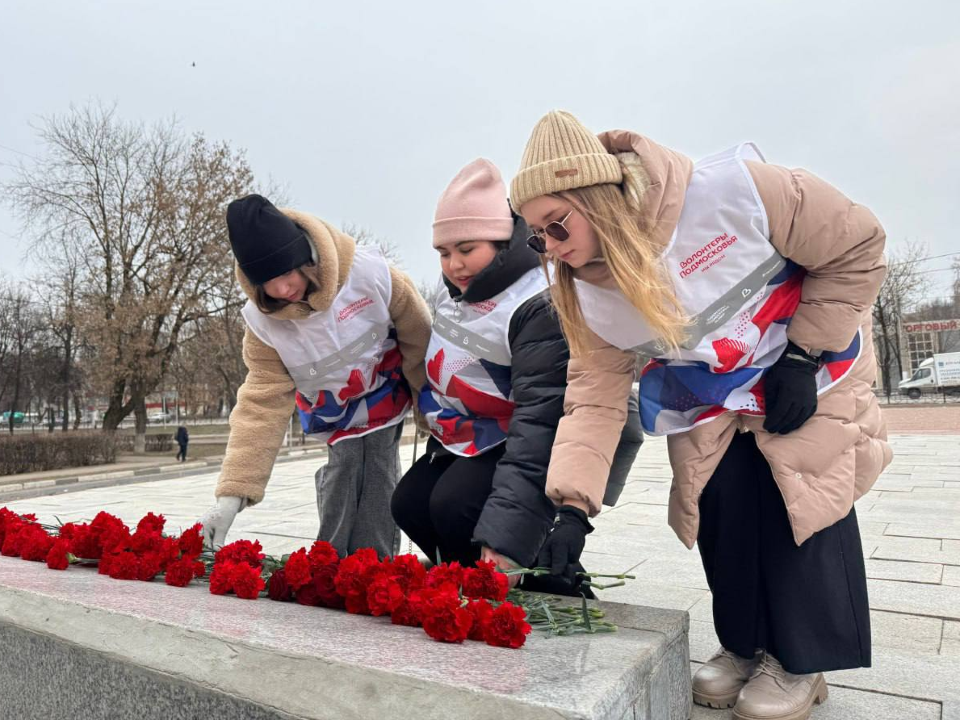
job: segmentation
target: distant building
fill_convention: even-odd
[[[914,316],[907,316],[901,326],[900,340],[904,366],[903,370],[907,378],[911,376],[923,361],[938,353],[960,351],[960,318],[946,319],[931,319]]]

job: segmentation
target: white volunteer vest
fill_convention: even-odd
[[[481,454],[505,441],[513,406],[510,379],[512,354],[509,341],[509,330],[512,317],[520,305],[549,287],[543,269],[535,268],[528,271],[502,292],[484,301],[473,303],[454,301],[441,278],[434,322],[427,354],[427,384],[420,396],[420,409],[429,424],[434,437],[452,452],[465,456]]]
[[[744,144],[702,160],[694,166],[678,225],[660,260],[683,312],[691,319],[686,339],[678,349],[668,348],[621,292],[576,281],[578,297],[587,325],[609,344],[653,358],[641,381],[641,413],[645,430],[654,434],[682,432],[727,410],[763,415],[762,386],[758,385],[764,371],[778,359],[787,345],[786,329],[800,299],[803,269],[782,257],[770,242],[767,216],[745,160],[764,161],[754,144]],[[841,379],[859,352],[859,332],[852,345],[853,353],[826,353],[817,381],[821,393]]]
[[[260,312],[252,301],[248,301],[242,311],[247,324],[259,339],[276,350],[297,387],[297,401],[305,431],[334,442],[345,437],[358,436],[400,422],[409,405],[409,393],[404,391],[399,398],[387,392],[398,380],[383,369],[385,358],[393,358],[391,365],[399,365],[399,352],[389,311],[392,289],[388,264],[378,251],[358,246],[348,277],[329,308],[314,312],[302,319],[280,319]]]

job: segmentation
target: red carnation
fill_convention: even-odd
[[[136,529],[137,532],[144,532],[161,534],[164,528],[165,523],[165,519],[163,515],[156,515],[149,511],[139,522]]]
[[[293,599],[299,604],[313,607],[322,606],[323,604],[320,594],[314,582],[311,582],[297,590],[293,595]]]
[[[149,551],[139,557],[138,566],[138,579],[142,581],[151,581],[162,571],[161,562],[161,557],[159,553],[154,551]]]
[[[125,551],[112,556],[109,565],[109,576],[114,579],[129,580],[135,580],[138,576],[138,558],[134,553]]]
[[[8,522],[2,547],[0,547],[0,555],[12,557],[19,557],[21,550],[21,542],[20,538],[24,526],[23,523],[19,523]]]
[[[132,545],[132,538],[126,526],[110,525],[99,533],[99,543],[102,549],[103,553],[118,553],[126,550]]]
[[[353,614],[364,615],[368,615],[372,614],[368,604],[366,594],[361,592],[352,593],[344,597],[344,605],[347,612]]]
[[[485,626],[494,610],[490,603],[486,599],[471,600],[466,608],[473,614],[473,624],[469,633],[468,639],[478,641],[484,641]]]
[[[362,595],[365,604],[366,586],[370,579],[371,569],[379,567],[379,559],[374,549],[364,548],[340,561],[335,582],[337,592],[345,598],[351,595]]]
[[[339,563],[322,565],[314,571],[312,583],[320,599],[320,605],[330,608],[341,609],[345,606],[344,599],[338,592],[336,586],[336,580],[339,570]]]
[[[285,580],[292,590],[297,590],[311,582],[311,563],[308,557],[306,550],[302,548],[291,554],[284,567]]]
[[[492,612],[486,620],[483,630],[484,638],[489,645],[501,647],[518,648],[525,644],[526,637],[531,631],[531,626],[526,621],[526,612],[523,607],[517,606],[509,602],[504,602]]]
[[[237,563],[231,572],[230,581],[237,596],[243,599],[257,599],[261,591],[265,589],[265,582],[261,575],[261,571],[259,567],[255,568],[246,563]]]
[[[93,530],[99,533],[112,529],[118,529],[129,530],[121,519],[104,511],[100,511],[94,518],[90,525]]]
[[[463,569],[459,562],[453,562],[451,563],[442,563],[431,568],[427,573],[425,582],[425,586],[429,588],[439,588],[448,586],[458,592],[462,583]]]
[[[421,625],[420,600],[420,590],[413,590],[406,598],[391,614],[391,620],[392,624],[418,627]]]
[[[102,552],[118,552],[124,549],[130,538],[129,529],[120,519],[108,513],[101,511],[95,517],[89,527],[95,536]],[[99,553],[92,557],[100,557]]]
[[[426,570],[416,555],[409,554],[399,555],[394,557],[391,563],[391,572],[400,584],[404,591],[408,593],[423,586],[426,578]]]
[[[138,554],[142,554],[150,552],[156,553],[163,544],[163,537],[160,532],[153,529],[148,526],[143,528],[138,528],[130,539],[129,544],[130,549]]]
[[[62,539],[55,542],[48,553],[46,559],[47,568],[58,570],[66,570],[69,564],[69,559],[67,554],[68,550],[68,543]]]
[[[325,565],[337,563],[340,559],[336,550],[329,542],[323,541],[315,541],[308,554],[311,567],[316,568]]]
[[[262,552],[262,547],[259,541],[238,540],[234,542],[224,546],[215,554],[215,563],[228,561],[247,564],[254,568],[259,568],[261,563],[265,556]]]
[[[283,569],[277,569],[270,577],[267,586],[267,592],[269,599],[276,601],[290,601],[293,597],[293,591],[287,580]]]
[[[473,614],[462,606],[458,595],[447,590],[447,585],[440,589],[432,591],[426,590],[422,592],[422,598],[421,613],[423,628],[428,635],[438,641],[456,643],[463,642],[468,636],[473,620]]]
[[[195,575],[194,561],[188,557],[184,557],[169,564],[166,569],[164,576],[165,583],[174,587],[184,587],[188,585]]]
[[[84,524],[72,527],[68,539],[70,546],[70,552],[76,557],[84,559],[93,560],[100,559],[102,555],[102,551],[97,535],[89,525]]]
[[[171,563],[179,559],[181,555],[179,543],[177,539],[168,537],[161,537],[156,551],[160,558],[161,564],[161,568],[165,568]],[[188,557],[192,560],[197,556],[184,553],[183,556]]]
[[[390,614],[405,601],[405,597],[403,589],[395,577],[383,575],[372,582],[367,589],[367,604],[372,615],[377,616]]]
[[[48,535],[43,528],[35,524],[29,524],[22,527],[19,536],[20,557],[25,560],[40,562],[45,562],[47,555],[55,542],[54,538]]]
[[[178,541],[179,550],[183,555],[196,556],[203,552],[203,544],[202,525],[199,522],[183,532]]]
[[[210,576],[209,581],[210,593],[217,595],[223,595],[229,592],[233,589],[231,579],[233,569],[237,564],[228,560],[215,564]]]
[[[12,524],[19,521],[19,516],[4,506],[0,510],[0,547],[3,544],[7,527]]]
[[[509,581],[507,576],[496,569],[496,563],[489,561],[477,561],[477,567],[463,570],[463,593],[466,597],[492,600],[498,602],[505,600],[509,590]]]

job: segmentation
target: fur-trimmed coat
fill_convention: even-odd
[[[230,415],[230,433],[225,457],[215,492],[216,496],[246,496],[251,504],[261,501],[295,405],[295,384],[277,352],[247,328],[243,342],[243,358],[249,372],[238,393],[238,400]],[[281,319],[304,318],[314,312],[328,309],[350,273],[356,246],[352,238],[312,215],[295,210],[283,209],[283,213],[305,230],[315,252],[316,264],[300,268],[314,286],[305,301],[287,305],[270,316]],[[398,269],[390,267],[392,289],[389,315],[396,328],[404,375],[416,399],[416,391],[425,384],[424,358],[430,335],[430,315],[427,307],[411,279]],[[255,302],[256,288],[237,266],[236,276],[245,294]]]

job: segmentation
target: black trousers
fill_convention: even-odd
[[[398,526],[406,533],[428,558],[436,561],[438,557],[445,562],[457,561],[467,568],[480,559],[480,547],[472,543],[472,534],[491,490],[494,471],[505,449],[505,443],[478,456],[466,458],[444,451],[438,441],[430,437],[425,453],[402,478],[395,489],[391,504],[392,514]]]
[[[178,443],[179,449],[177,456],[177,460],[185,461],[187,454],[187,443]]]
[[[770,466],[759,450],[753,434],[738,432],[699,499],[700,517],[698,544],[713,602],[714,627],[723,647],[743,657],[752,657],[756,649],[764,649],[777,658],[788,672],[799,674],[871,666],[870,622],[864,563],[855,509],[837,523],[815,534],[799,547],[795,544],[781,492],[773,478]]]

